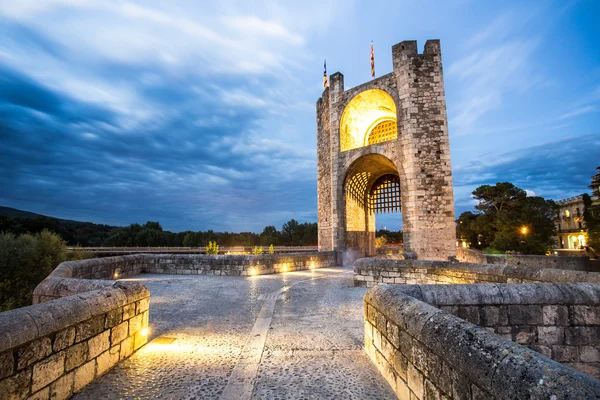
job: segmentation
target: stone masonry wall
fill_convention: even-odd
[[[149,292],[144,286],[134,282],[112,282],[112,286],[66,297],[57,300],[0,313],[0,399],[66,399],[122,360],[128,357],[146,342],[145,329],[148,325]]]
[[[336,252],[318,252],[316,253],[300,253],[263,255],[181,255],[169,254],[148,256],[143,271],[149,273],[182,274],[223,275],[238,276],[259,275],[336,266]]]
[[[402,292],[408,295],[488,330],[506,339],[516,342],[563,364],[586,373],[596,378],[600,378],[600,285],[585,283],[529,283],[522,284],[427,285],[406,285],[401,288]]]
[[[484,254],[480,252],[469,249],[461,248],[457,248],[457,259],[462,262],[473,263],[481,263],[544,268],[552,268],[569,270],[590,271],[594,271],[590,262],[589,256],[554,256],[532,255],[515,255],[511,254],[501,255],[496,255]]]
[[[372,258],[358,259],[354,264],[354,282],[355,286],[371,287],[381,283],[410,284],[460,284],[483,283],[515,283],[538,282],[587,282],[600,283],[600,273],[544,268],[540,268],[504,265],[474,264],[438,261],[416,260],[399,260]]]
[[[353,166],[362,157],[378,154],[390,161],[399,177],[401,190],[401,206],[406,248],[415,251],[420,259],[445,259],[455,255],[454,211],[451,167],[441,53],[439,40],[428,40],[422,54],[418,54],[416,41],[404,41],[394,46],[392,52],[394,71],[352,89],[344,90],[343,74],[335,73],[330,76],[330,87],[323,92],[323,96],[317,103],[318,200],[320,247],[333,241],[332,249],[343,251],[356,244],[355,237],[371,237],[366,234],[373,225],[366,206],[362,208],[366,215],[360,216],[355,212],[348,212],[345,197],[345,184]],[[381,89],[393,98],[397,111],[398,139],[341,152],[340,147],[340,121],[346,106],[357,94],[370,89]],[[369,220],[365,227],[350,234],[347,227],[362,219]],[[373,245],[366,248],[354,249],[364,256],[376,253]],[[382,174],[375,168],[364,172],[371,173],[373,181]]]
[[[552,360],[542,355],[492,333],[487,330],[423,302],[403,292],[408,287],[385,285],[379,285],[369,290],[365,296],[364,305],[365,330],[364,339],[365,350],[400,399],[470,399],[588,399],[600,397],[600,381]],[[559,314],[549,313],[548,318]]]

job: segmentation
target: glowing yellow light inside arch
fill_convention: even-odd
[[[340,147],[341,151],[345,151],[357,148],[387,140],[391,140],[397,138],[396,117],[397,119],[396,107],[393,99],[389,94],[382,90],[376,89],[371,89],[360,93],[351,100],[346,107],[342,115],[340,122]],[[378,138],[369,140],[369,136],[372,131],[377,132]]]

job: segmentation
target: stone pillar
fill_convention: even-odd
[[[317,101],[317,190],[318,200],[318,247],[319,251],[330,251],[334,249],[333,238],[332,211],[332,156],[330,111],[330,89],[326,88],[323,93],[322,97]]]
[[[418,54],[416,41],[405,41],[393,46],[393,63],[400,105],[398,112],[398,121],[401,135],[404,171],[406,175],[407,199],[402,205],[405,246],[416,253],[419,259],[445,259],[456,254],[455,243],[455,220],[447,120],[440,45],[439,40],[427,40],[423,54]]]

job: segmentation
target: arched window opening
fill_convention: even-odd
[[[346,151],[374,144],[396,139],[398,136],[396,106],[392,97],[385,91],[378,89],[370,89],[356,95],[347,105],[342,115],[340,122],[340,151]]]

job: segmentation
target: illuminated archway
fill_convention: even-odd
[[[349,168],[344,182],[346,247],[356,249],[363,255],[375,255],[375,214],[383,213],[401,212],[401,197],[399,172],[395,165],[386,157],[379,154],[367,154],[355,160]]]
[[[378,89],[371,89],[362,92],[357,95],[349,102],[345,108],[340,121],[340,150],[345,151],[390,140],[395,140],[398,136],[397,127],[396,106],[392,97],[385,91]]]

